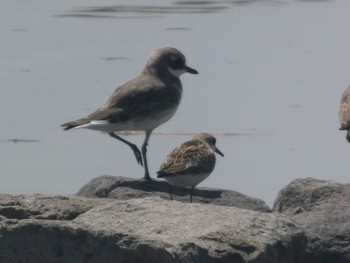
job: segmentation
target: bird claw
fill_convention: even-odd
[[[136,160],[139,165],[143,166],[142,156],[140,150],[138,149],[136,145],[132,145],[134,146],[131,146],[132,151],[133,150]]]

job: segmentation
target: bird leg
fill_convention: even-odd
[[[190,190],[190,203],[192,203],[192,199],[194,188],[194,186],[192,186]]]
[[[169,189],[170,199],[173,200],[175,199],[173,199],[172,190],[172,185],[170,185]]]
[[[140,151],[135,144],[133,144],[117,135],[113,132],[108,133],[110,136],[128,145],[132,150],[133,151],[138,164],[143,165],[141,153]]]
[[[145,171],[144,178],[144,179],[149,180],[151,180],[148,169],[147,156],[146,157],[148,141],[152,132],[152,130],[150,131],[146,131],[145,134],[145,138],[143,144],[141,148],[141,150],[144,166]]]

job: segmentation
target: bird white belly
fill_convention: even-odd
[[[192,187],[197,185],[207,178],[210,174],[211,173],[202,173],[200,174],[193,174],[179,175],[163,177],[163,178],[171,184],[176,186],[185,187]]]
[[[161,113],[154,116],[142,119],[131,119],[128,121],[115,123],[111,123],[105,120],[92,120],[91,122],[75,127],[76,128],[84,128],[101,131],[107,132],[120,131],[149,131],[154,129],[160,125],[167,121],[175,114],[176,108],[165,112],[161,112]]]

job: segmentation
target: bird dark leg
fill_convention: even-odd
[[[170,185],[169,189],[170,199],[173,200],[175,199],[173,199],[172,190],[172,185]]]
[[[135,144],[133,144],[117,135],[113,132],[111,132],[107,134],[111,135],[110,136],[128,145],[133,151],[138,164],[143,165],[141,153],[140,151]]]
[[[194,189],[194,185],[192,188],[191,186],[190,193],[190,203],[192,203],[192,198]]]
[[[145,138],[143,144],[141,148],[141,150],[144,166],[145,173],[144,175],[144,179],[149,180],[151,180],[148,169],[147,156],[146,157],[148,141],[152,132],[153,131],[146,131],[145,134]]]

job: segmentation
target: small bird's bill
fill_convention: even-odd
[[[188,73],[193,74],[198,74],[198,71],[190,67],[186,66],[185,69]]]
[[[216,154],[217,153],[223,157],[224,157],[224,155],[217,147],[215,150]]]

